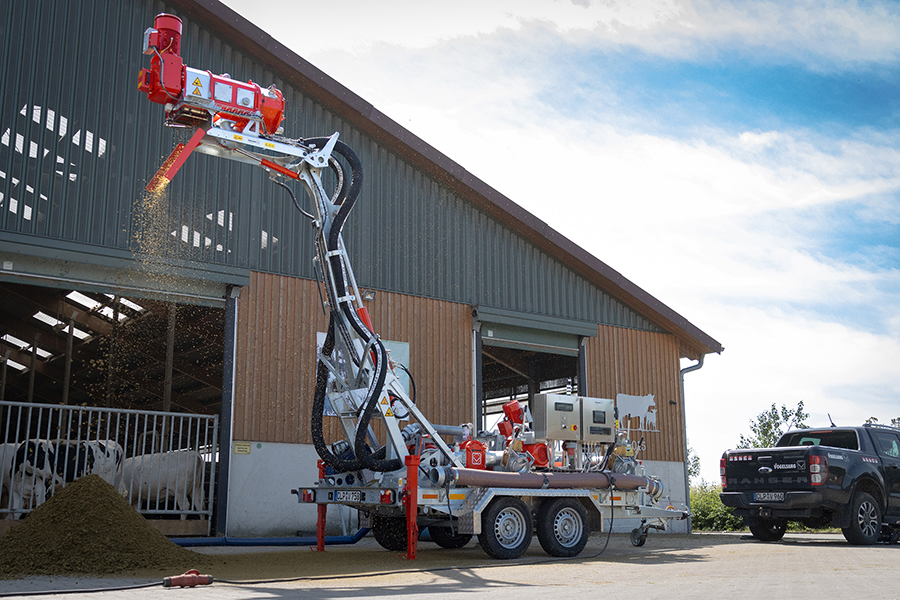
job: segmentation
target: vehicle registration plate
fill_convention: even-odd
[[[764,493],[754,493],[754,501],[761,502],[784,502],[784,492],[766,492]]]
[[[340,491],[335,491],[335,501],[342,502],[357,502],[357,503],[362,501],[362,492],[357,490],[342,490]]]

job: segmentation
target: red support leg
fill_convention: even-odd
[[[405,499],[407,518],[407,560],[415,560],[416,556],[418,536],[419,532],[417,524],[418,472],[420,461],[420,457],[416,455],[409,455],[405,457],[405,464],[407,468],[407,493]]]
[[[317,542],[316,551],[325,551],[325,527],[327,508],[327,504],[318,504],[317,509],[317,521],[316,532]],[[319,478],[321,481],[325,476],[325,464],[323,460],[318,460]]]

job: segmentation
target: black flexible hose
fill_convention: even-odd
[[[339,310],[355,332],[371,350],[374,370],[364,404],[364,409],[357,423],[357,432],[353,447],[356,458],[352,460],[342,460],[334,456],[326,447],[322,433],[322,413],[328,377],[327,367],[320,363],[317,369],[317,381],[313,407],[314,417],[311,427],[317,451],[326,463],[338,470],[358,470],[363,467],[376,471],[393,471],[402,468],[402,462],[398,459],[385,460],[377,458],[381,453],[373,453],[366,443],[367,431],[383,389],[387,371],[387,354],[381,342],[362,321],[350,303],[340,303]],[[339,208],[333,219],[325,242],[327,253],[340,251],[341,230],[360,195],[363,178],[362,164],[357,154],[345,142],[337,141],[333,150],[348,162],[351,172],[349,180],[342,178],[342,187],[335,200]],[[341,256],[336,254],[328,258],[335,285],[335,292],[338,297],[346,295],[348,285]],[[330,356],[334,342],[334,328],[342,326],[331,315],[329,330],[331,347],[325,355]],[[328,138],[310,138],[306,142],[323,146],[328,142]],[[336,298],[332,298],[332,312],[335,308]]]
[[[319,360],[317,364],[316,381],[310,425],[311,434],[316,451],[325,463],[339,472],[356,471],[363,469],[365,464],[357,458],[351,459],[340,458],[334,455],[327,446],[324,439],[323,427],[324,404],[326,395],[329,370],[323,361]],[[335,332],[334,315],[330,314],[328,330],[322,351],[323,356],[330,357],[334,349],[335,343]]]

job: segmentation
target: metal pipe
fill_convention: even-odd
[[[163,411],[168,413],[171,409],[174,362],[174,352],[177,312],[177,304],[171,302],[168,306],[168,323],[165,364],[164,381]]]
[[[682,430],[684,433],[684,469],[685,491],[685,504],[688,508],[688,513],[691,514],[690,497],[690,483],[688,469],[689,456],[688,451],[686,427],[686,407],[684,385],[684,374],[698,370],[703,367],[705,354],[700,354],[699,358],[697,363],[680,370],[679,377],[682,405]],[[692,520],[688,516],[687,523],[687,533],[692,533]]]
[[[172,542],[182,547],[199,546],[309,546],[316,545],[317,541],[316,537],[292,537],[250,538],[230,537],[224,536],[222,537],[192,538],[169,538]],[[368,528],[361,528],[355,534],[347,536],[325,536],[325,545],[332,545],[355,544],[371,530]]]
[[[647,477],[609,472],[572,472],[520,473],[451,467],[436,467],[428,474],[433,485],[442,486],[449,482],[452,485],[474,487],[497,487],[529,489],[571,489],[575,488],[602,489],[613,487],[620,490],[637,490],[645,487],[649,496],[657,499],[664,494],[664,486],[661,481]]]
[[[69,393],[71,381],[71,373],[73,353],[74,338],[75,318],[76,312],[74,312],[68,323],[67,336],[67,341],[64,372],[63,391],[62,404],[69,405]]]

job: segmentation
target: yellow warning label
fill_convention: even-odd
[[[391,410],[389,409],[387,409],[386,413],[385,411],[385,416],[392,417],[394,416]]]
[[[265,142],[264,147],[274,149],[275,147],[276,146],[272,143],[270,142]]]
[[[202,83],[199,78],[200,77],[196,77],[192,85],[202,87]]]
[[[381,403],[383,405],[387,405],[388,403],[387,399],[386,398],[382,398]]]
[[[250,442],[234,442],[234,454],[251,454],[251,446]]]
[[[194,87],[196,88],[192,91],[192,95],[202,96],[202,92],[199,87]]]

